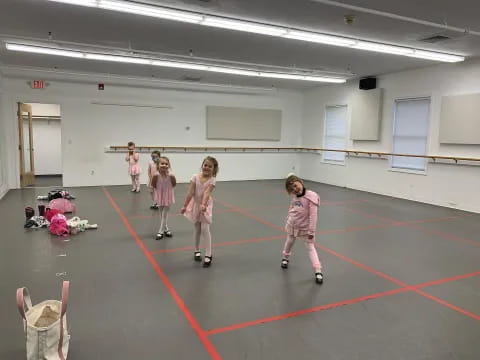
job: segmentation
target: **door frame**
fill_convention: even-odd
[[[19,140],[19,148],[20,168],[20,187],[25,187],[34,184],[35,176],[34,158],[33,137],[32,114],[32,106],[24,103],[18,102],[17,105],[18,132]],[[23,116],[24,112],[28,114],[28,141],[29,149],[28,154],[30,161],[30,168],[28,172],[25,169],[25,164],[24,151],[25,147],[24,140],[24,127]]]

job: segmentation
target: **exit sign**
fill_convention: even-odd
[[[31,87],[34,89],[44,89],[46,86],[45,82],[42,80],[33,80],[31,83]]]

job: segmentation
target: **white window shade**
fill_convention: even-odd
[[[326,108],[324,138],[323,147],[329,149],[333,149],[344,150],[346,145],[347,125],[347,106],[329,106]],[[323,153],[323,161],[331,161],[340,163],[344,163],[345,159],[345,152],[334,152],[328,151]]]
[[[426,155],[428,135],[428,123],[430,103],[430,99],[426,98],[419,99],[399,100],[395,102],[395,115],[393,141],[393,153],[401,154]],[[391,166],[394,168],[412,170],[424,171],[426,162],[424,158],[393,156]]]

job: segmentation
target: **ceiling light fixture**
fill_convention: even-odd
[[[460,62],[466,59],[462,56],[417,49],[413,48],[379,43],[332,35],[306,31],[297,30],[286,27],[258,23],[254,22],[201,14],[193,12],[168,8],[167,7],[148,5],[130,1],[118,0],[47,0],[74,5],[92,7],[141,15],[213,27],[218,27],[226,29],[260,34],[302,41],[306,41],[330,45],[355,48],[357,49],[418,58],[429,60],[445,62]]]
[[[124,56],[109,55],[101,54],[88,53],[84,53],[82,54],[85,59],[92,60],[108,61],[115,62],[129,63],[138,64],[149,65],[153,62],[151,60],[143,58],[128,57]]]
[[[7,43],[6,46],[7,50],[16,51],[35,53],[40,54],[44,54],[60,56],[68,57],[81,58],[84,56],[80,53],[75,51],[69,51],[57,49],[53,49],[40,47],[35,47],[26,45],[16,44]]]
[[[388,45],[373,43],[363,41],[359,41],[352,47],[358,49],[370,51],[379,52],[398,55],[406,55],[413,54],[415,50],[410,48],[402,47],[398,46]]]
[[[259,77],[309,81],[335,83],[345,83],[346,79],[332,77],[318,76],[311,74],[301,74],[261,71],[253,69],[247,69],[237,68],[230,66],[223,66],[203,64],[199,64],[187,62],[140,57],[125,56],[121,55],[95,53],[81,50],[55,48],[41,45],[6,43],[7,50],[41,54],[71,57],[88,60],[92,60],[116,62],[145,65],[166,67],[187,69],[237,75]]]

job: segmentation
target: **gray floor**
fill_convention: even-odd
[[[155,241],[154,236],[159,223],[156,212],[149,209],[149,194],[144,190],[139,194],[129,193],[129,186],[75,188],[70,190],[77,196],[77,215],[99,224],[99,228],[64,239],[49,235],[47,230],[23,230],[24,206],[35,205],[35,195],[46,193],[46,189],[11,190],[0,203],[0,222],[3,229],[0,244],[1,308],[0,335],[0,359],[25,359],[21,319],[15,307],[15,289],[20,286],[29,287],[34,301],[60,297],[61,279],[72,281],[68,318],[71,335],[70,360],[116,359],[180,359],[364,360],[479,360],[480,353],[480,215],[314,183],[306,184],[321,195],[317,240],[320,256],[325,268],[325,284],[316,285],[303,244],[296,244],[289,270],[280,269],[281,250],[284,240],[283,226],[289,201],[283,190],[283,181],[217,182],[214,222],[212,230],[215,245],[213,266],[206,270],[192,260],[192,225],[178,213],[186,190],[186,185],[179,185],[169,224],[174,233],[174,238]]]
[[[49,187],[54,186],[61,187],[63,182],[62,175],[36,175],[35,177],[34,184],[28,187]]]

